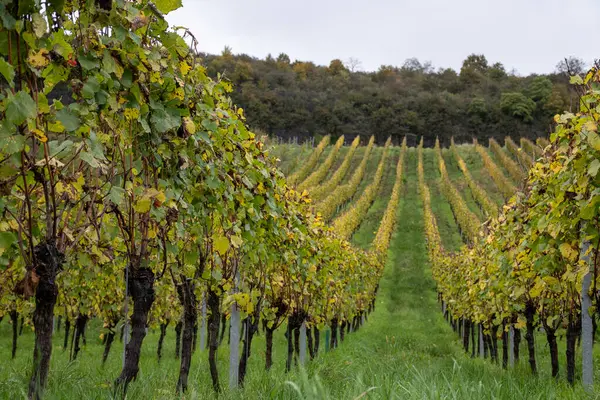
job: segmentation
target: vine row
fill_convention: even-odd
[[[517,146],[517,144],[509,137],[505,137],[505,145],[508,150],[518,161],[523,171],[527,171],[531,167],[533,163],[533,158],[523,149]]]
[[[299,170],[288,177],[288,183],[291,185],[296,185],[304,180],[311,172],[317,164],[320,157],[323,152],[328,145],[331,139],[330,135],[325,135],[321,140],[317,146],[313,151],[306,162],[304,162]]]
[[[359,198],[352,205],[333,221],[332,225],[335,232],[341,237],[345,239],[349,239],[356,229],[357,229],[367,213],[380,188],[390,143],[392,138],[389,138],[386,143],[373,180],[365,189]]]
[[[328,180],[310,191],[310,195],[312,200],[317,203],[323,200],[335,190],[348,171],[357,148],[358,148],[360,142],[360,138],[358,135],[353,141],[342,163],[335,172]],[[372,136],[368,146],[372,146],[374,139]]]
[[[460,193],[452,183],[448,175],[444,160],[443,159],[441,149],[439,144],[439,140],[436,139],[435,149],[440,173],[440,185],[441,191],[446,199],[450,204],[458,226],[464,239],[469,242],[473,242],[477,237],[481,223],[479,219],[474,213],[470,211]]]
[[[505,199],[510,198],[515,193],[517,189],[508,178],[504,175],[502,171],[496,164],[492,159],[485,148],[474,141],[474,145],[476,149],[483,161],[484,166],[492,178],[496,186],[500,191],[503,195]]]
[[[474,198],[487,216],[496,217],[498,214],[498,206],[489,198],[485,192],[473,178],[466,164],[458,152],[452,137],[450,149],[459,166],[472,193]]]
[[[366,148],[360,164],[348,182],[341,186],[334,188],[322,202],[316,205],[316,209],[325,221],[329,221],[337,210],[337,208],[352,198],[364,176],[368,160],[374,145],[374,136],[372,136]]]
[[[334,162],[337,156],[340,149],[344,143],[344,136],[342,135],[336,142],[333,148],[324,162],[301,183],[298,186],[298,190],[308,190],[310,193],[312,188],[319,184],[326,176]]]
[[[400,156],[396,168],[396,175],[392,193],[375,237],[373,246],[380,255],[385,256],[390,243],[391,237],[395,227],[397,210],[399,205],[402,188],[403,178],[403,168],[407,145],[406,136],[403,140]]]
[[[522,168],[515,162],[493,138],[489,138],[489,147],[499,160],[503,167],[507,170],[509,174],[515,182],[519,183],[523,181],[525,177],[525,173],[524,173]]]

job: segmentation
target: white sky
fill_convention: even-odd
[[[566,56],[577,56],[589,63],[600,56],[598,41],[600,34],[600,1],[596,0],[313,0],[296,1],[276,0],[183,0],[183,7],[166,16],[170,24],[187,26],[198,39],[200,51],[219,54],[226,45],[231,47],[234,54],[243,53],[262,58],[270,53],[275,57],[281,52],[288,54],[292,60],[311,61],[321,65],[328,65],[331,59],[338,58],[345,61],[350,57],[360,59],[363,70],[372,71],[384,63],[400,67],[407,58],[415,57],[422,61],[431,61],[435,67],[449,67],[459,70],[463,60],[471,53],[483,53],[490,63],[501,61],[509,72],[513,67],[521,74],[552,72],[559,61]]]

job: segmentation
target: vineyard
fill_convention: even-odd
[[[0,0],[1,23],[0,60],[0,160],[0,398],[128,398],[219,397],[331,398],[530,397],[581,398],[593,389],[597,306],[596,271],[599,234],[600,139],[597,132],[599,74],[594,70],[574,83],[582,95],[582,113],[557,115],[550,139],[452,143],[449,148],[408,147],[406,139],[377,146],[374,137],[324,137],[314,145],[272,144],[247,129],[244,110],[231,103],[229,82],[208,77],[196,53],[196,38],[187,29],[170,29],[163,16],[178,6],[176,2],[95,2],[93,7],[61,2],[11,4]]]

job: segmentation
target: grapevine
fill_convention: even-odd
[[[525,152],[523,148],[518,147],[514,141],[509,137],[505,137],[505,145],[508,151],[517,159],[521,166],[524,171],[530,168],[533,163],[533,159],[530,155]]]
[[[451,141],[451,150],[456,160],[475,199],[486,214],[491,217],[496,217],[498,214],[498,208],[494,202],[489,198],[485,192],[472,177],[465,162],[459,154],[454,143],[453,138]]]
[[[465,321],[465,326],[479,325],[485,328],[483,332],[484,340],[490,347],[493,360],[498,361],[496,340],[500,334],[505,342],[508,329],[526,329],[531,371],[537,373],[534,340],[536,327],[542,325],[550,352],[552,376],[559,376],[559,361],[557,339],[560,329],[566,328],[566,378],[574,384],[576,340],[583,315],[593,310],[582,310],[582,282],[584,275],[590,277],[592,288],[596,285],[597,275],[593,260],[597,256],[600,233],[598,222],[598,173],[600,169],[600,139],[597,132],[600,116],[595,108],[600,102],[600,98],[593,88],[600,80],[600,74],[593,68],[580,82],[587,90],[581,100],[581,112],[577,115],[567,112],[554,118],[556,124],[549,147],[530,170],[523,190],[518,192],[511,198],[498,217],[481,229],[482,240],[475,240],[471,247],[463,247],[458,253],[439,256],[435,253],[431,254],[432,272],[442,299],[452,315]]]
[[[476,215],[469,210],[460,193],[452,183],[448,175],[439,144],[439,140],[436,140],[435,150],[436,152],[441,178],[440,179],[440,185],[441,191],[446,199],[450,204],[455,218],[460,229],[467,241],[472,242],[478,235],[479,227],[481,223]]]
[[[341,147],[344,143],[344,136],[341,136],[337,141],[335,145],[324,162],[300,184],[298,186],[298,190],[307,190],[310,192],[313,187],[318,185],[325,177],[329,171],[334,162]]]
[[[200,299],[206,302],[208,325],[208,363],[215,391],[222,389],[217,362],[220,320],[238,318],[248,332],[255,330],[260,320],[271,330],[287,319],[291,328],[307,323],[314,327],[359,321],[361,315],[371,309],[383,265],[376,253],[354,249],[311,212],[311,201],[305,192],[292,189],[260,141],[244,124],[244,111],[231,103],[229,82],[209,78],[199,61],[191,35],[191,48],[177,31],[170,29],[163,16],[179,6],[173,1],[70,4],[54,2],[41,6],[34,2],[18,9],[1,1],[3,31],[15,46],[0,47],[1,94],[0,127],[2,170],[0,212],[0,313],[27,312],[32,306],[35,341],[29,398],[40,398],[47,384],[54,312],[78,324],[96,316],[104,320],[107,358],[118,323],[124,326],[126,347],[122,371],[114,383],[114,393],[123,398],[137,375],[147,327],[181,324],[181,347],[179,377],[174,391],[186,392]],[[243,383],[249,352],[242,352],[242,359],[230,365]],[[310,157],[313,167],[328,142],[327,136]],[[356,173],[348,187],[350,197],[363,176]],[[59,100],[54,89],[67,90],[69,100]],[[244,338],[244,348],[250,349],[252,334]],[[297,174],[295,180],[307,175],[312,166]]]
[[[499,160],[502,165],[506,170],[515,182],[522,182],[525,177],[523,170],[504,150],[494,139],[490,138],[489,141],[489,147]]]
[[[372,183],[369,184],[359,198],[353,203],[351,207],[333,221],[333,228],[339,237],[348,239],[358,227],[367,213],[378,192],[380,187],[388,151],[392,139],[388,139],[384,148],[384,151],[379,163]]]
[[[403,168],[407,145],[406,144],[406,136],[403,140],[400,156],[396,168],[396,175],[392,193],[374,240],[373,246],[378,253],[383,257],[385,257],[391,238],[392,233],[394,229],[396,220],[396,214],[400,199],[402,189],[403,177]]]
[[[501,170],[495,163],[490,156],[487,151],[484,147],[475,142],[474,141],[474,146],[481,157],[483,161],[483,163],[499,191],[503,194],[504,198],[507,199],[511,197],[515,193],[517,189],[508,178],[506,178]],[[491,145],[491,139],[490,142]]]
[[[371,137],[360,164],[348,182],[329,194],[322,202],[317,204],[316,209],[326,221],[330,220],[338,208],[347,201],[352,198],[364,176],[368,160],[372,150],[374,142],[374,137]]]
[[[541,149],[545,149],[546,147],[550,145],[550,142],[546,139],[542,137],[538,138],[537,137],[536,143]]]
[[[531,158],[535,160],[536,159],[542,155],[542,148],[538,145],[533,143],[533,142],[526,138],[521,138],[520,141],[521,147]]]
[[[360,138],[358,135],[353,141],[341,165],[337,169],[330,179],[318,186],[314,188],[310,191],[311,199],[316,203],[321,201],[331,194],[334,189],[336,189],[339,184],[347,173],[352,161],[355,152],[360,142]],[[369,145],[372,146],[371,141]]]
[[[302,164],[302,167],[297,171],[288,177],[288,183],[292,185],[298,184],[302,182],[311,172],[314,168],[318,161],[321,155],[329,143],[330,141],[330,136],[326,135],[319,143],[316,148],[315,148],[306,162]]]

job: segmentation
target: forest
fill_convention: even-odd
[[[570,56],[558,62],[554,74],[519,76],[516,71],[507,71],[501,62],[489,62],[484,55],[473,54],[464,59],[460,72],[449,68],[436,69],[429,63],[410,58],[401,66],[382,65],[377,72],[360,72],[360,61],[353,59],[346,61],[335,59],[327,66],[318,66],[311,62],[292,61],[287,54],[260,59],[243,54],[234,55],[231,48],[226,47],[220,55],[202,54],[210,77],[222,76],[230,80],[235,89],[231,96],[234,102],[247,111],[249,125],[254,129],[285,141],[296,140],[301,142],[310,137],[329,134],[338,137],[343,134],[350,141],[358,135],[375,135],[377,144],[383,144],[388,136],[398,145],[406,134],[410,146],[415,146],[417,137],[424,136],[425,147],[433,147],[436,137],[440,138],[442,145],[449,145],[451,136],[459,143],[470,142],[474,137],[481,141],[490,137],[501,139],[510,135],[513,139],[547,137],[552,128],[549,122],[555,114],[577,107],[577,95],[569,86],[569,75],[582,73],[585,68],[582,60]]]

